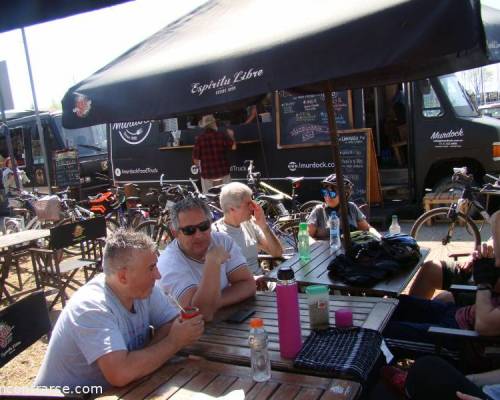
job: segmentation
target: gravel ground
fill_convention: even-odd
[[[44,336],[34,344],[4,366],[0,370],[0,386],[31,386],[36,376],[38,370],[41,365],[48,343],[48,338]],[[35,283],[32,270],[30,258],[23,258],[21,264],[21,275],[24,287],[23,290],[28,290],[35,287]],[[57,318],[61,311],[61,306],[59,302],[50,313],[50,318],[53,326]],[[17,284],[17,278],[16,274],[10,274],[8,281]],[[0,305],[0,310],[8,304],[3,296]],[[76,278],[81,282],[83,282],[82,276]],[[10,294],[13,291],[9,290]]]

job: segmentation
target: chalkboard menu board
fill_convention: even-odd
[[[80,173],[77,150],[71,149],[67,149],[54,152],[53,156],[54,174],[57,186],[61,188],[69,186],[80,186]]]
[[[350,199],[358,204],[367,203],[370,191],[370,169],[371,133],[370,129],[361,129],[343,132],[339,136],[340,155],[343,175],[354,183],[354,190]]]
[[[300,96],[293,95],[285,91],[281,91],[276,95],[275,104],[277,113],[276,124],[277,144],[278,148],[297,147],[302,147],[329,144],[330,140],[327,112],[323,94],[300,95]],[[352,129],[353,123],[351,93],[350,91],[341,91],[332,93],[338,131]]]

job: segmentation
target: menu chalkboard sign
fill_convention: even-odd
[[[316,94],[295,96],[285,91],[281,91],[276,95],[275,104],[277,113],[276,124],[277,144],[278,148],[297,147],[302,147],[329,144],[330,140],[327,112],[323,94]],[[332,92],[334,108],[336,117],[337,129],[342,130],[352,129],[353,123],[351,93],[350,91]]]
[[[54,174],[57,187],[63,188],[68,186],[72,187],[80,185],[80,173],[77,150],[73,149],[67,149],[54,152],[53,156]]]
[[[354,183],[354,190],[350,199],[358,204],[363,204],[369,202],[370,184],[370,152],[371,148],[370,143],[371,137],[371,133],[370,129],[362,129],[343,132],[339,135],[339,140],[340,156],[343,174]]]

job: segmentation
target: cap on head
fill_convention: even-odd
[[[208,127],[213,129],[217,129],[216,120],[213,114],[209,114],[203,116],[199,123],[200,128],[204,128]]]

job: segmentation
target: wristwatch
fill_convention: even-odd
[[[487,290],[492,291],[492,289],[491,285],[487,284],[479,284],[478,283],[476,291],[477,290]]]

